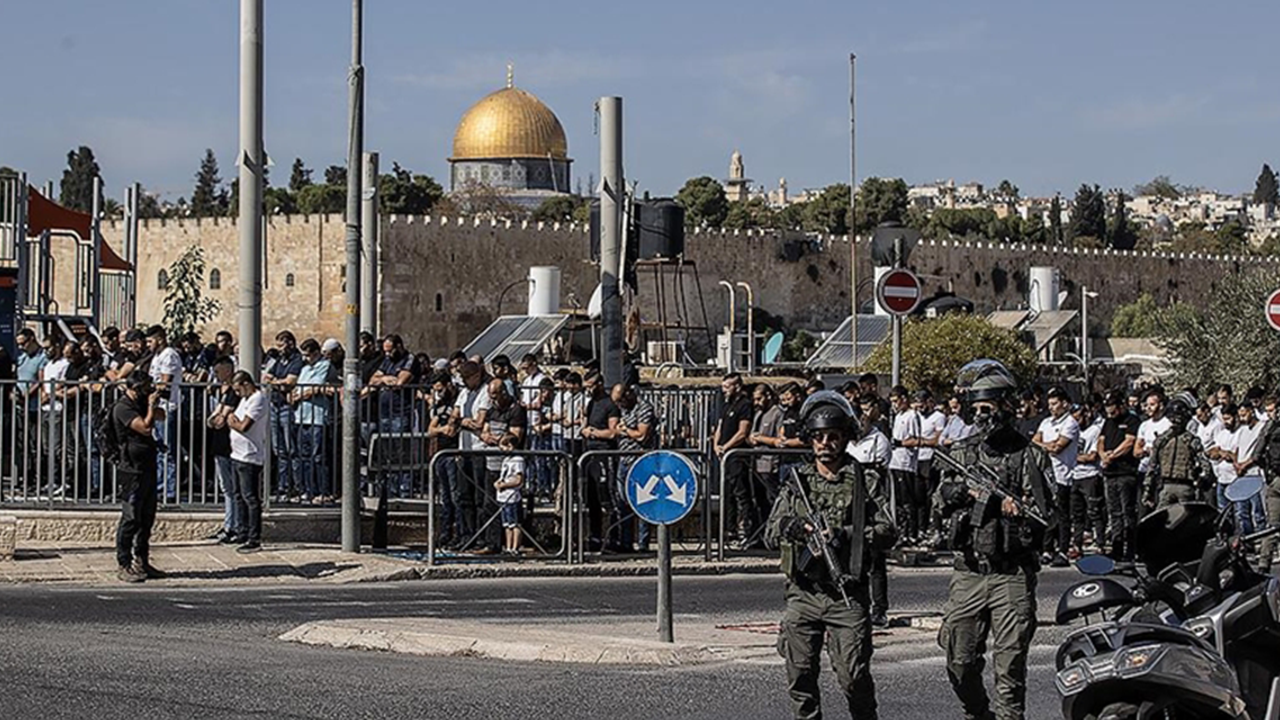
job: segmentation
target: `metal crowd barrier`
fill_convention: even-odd
[[[624,523],[634,523],[638,535],[644,522],[635,516],[626,497],[625,478],[620,477],[616,461],[623,458],[639,458],[653,449],[625,450],[588,450],[577,457],[577,504],[573,506],[573,522],[576,526],[578,543],[571,551],[571,562],[582,564],[589,549],[589,530],[588,483],[592,481],[588,469],[589,462],[605,464],[604,472],[606,481],[605,491],[609,493],[609,506],[601,505],[601,538],[593,538],[606,545],[613,529],[622,527]],[[710,510],[710,483],[705,481],[709,474],[704,453],[685,452],[700,475],[702,526],[705,530],[698,541],[708,561],[711,557]],[[617,510],[617,519],[607,522],[607,509]],[[601,489],[597,488],[597,498],[602,500]]]
[[[781,484],[782,476],[775,477],[771,486],[768,478],[761,478],[752,461],[763,458],[778,458],[778,472],[783,471],[789,463],[783,458],[792,458],[795,463],[813,455],[811,450],[797,448],[732,448],[719,459],[719,494],[717,546],[716,554],[717,560],[724,561],[726,556],[726,544],[728,504],[735,501],[727,495],[727,467],[732,460],[743,458],[748,464],[746,471],[746,480],[750,485],[748,492],[754,496],[757,491],[763,491],[763,497],[773,497],[770,501],[754,509],[762,515],[753,536],[746,539],[749,544],[762,537],[766,523]]]
[[[534,459],[544,458],[559,460],[558,479],[551,491],[552,498],[549,505],[540,504],[537,496],[540,488],[534,486],[531,492],[525,492],[531,484],[536,485],[536,478],[531,478],[534,463],[526,463],[525,485],[522,489],[522,504],[531,511],[522,521],[525,539],[540,551],[532,557],[544,559],[564,558],[573,562],[573,527],[570,519],[573,505],[574,464],[571,456],[566,452],[554,450],[518,450],[510,452],[492,449],[478,450],[444,449],[437,452],[426,465],[427,474],[426,495],[428,508],[427,519],[427,565],[434,566],[437,562],[437,511],[447,507],[437,495],[439,485],[437,469],[452,461],[456,462],[453,477],[453,483],[469,482],[479,498],[475,520],[479,527],[468,528],[472,535],[463,542],[464,549],[482,540],[489,526],[498,521],[500,509],[485,518],[486,510],[497,506],[496,501],[490,506],[491,487],[488,483],[487,471],[484,480],[478,480],[463,470],[462,461],[471,458],[485,459],[518,456]],[[550,552],[538,542],[536,533],[530,531],[539,510],[549,507],[560,528],[560,548],[555,552]],[[454,513],[463,511],[454,503]]]

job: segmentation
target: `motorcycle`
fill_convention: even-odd
[[[1138,526],[1137,563],[1119,564],[1104,555],[1086,556],[1076,566],[1088,579],[1069,588],[1060,599],[1055,619],[1060,626],[1095,615],[1098,620],[1069,634],[1057,651],[1055,684],[1062,698],[1065,720],[1280,720],[1280,579],[1254,571],[1247,552],[1261,540],[1280,532],[1279,526],[1246,536],[1226,532],[1231,505],[1221,513],[1205,503],[1176,504],[1145,516]],[[1235,481],[1225,492],[1231,502],[1245,501],[1264,490],[1262,478],[1248,475]],[[1127,585],[1112,576],[1129,579]]]

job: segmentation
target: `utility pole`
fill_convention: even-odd
[[[358,350],[361,294],[360,274],[361,256],[361,194],[363,139],[362,0],[352,0],[352,60],[349,75],[349,138],[347,172],[347,205],[345,218],[346,280],[345,358],[343,370],[342,499],[341,528],[341,542],[343,552],[360,552],[359,441],[358,397],[361,387]]]
[[[378,337],[378,312],[377,297],[379,277],[378,257],[379,227],[379,205],[380,199],[378,186],[379,156],[377,152],[366,152],[363,158],[363,200],[361,218],[361,234],[363,250],[362,258],[361,285],[362,290],[360,314],[360,327],[374,336]]]
[[[623,183],[622,152],[622,99],[618,97],[601,97],[597,105],[600,121],[600,151],[601,173],[600,197],[601,241],[600,279],[602,298],[602,341],[601,368],[606,388],[622,381],[623,330],[619,278],[622,267],[621,246],[622,222],[622,206],[625,190]]]
[[[263,0],[240,0],[240,24],[239,135],[240,145],[238,158],[239,194],[238,230],[239,234],[239,308],[238,315],[239,349],[238,366],[258,380],[261,364],[262,324],[262,252],[263,86]]]
[[[891,386],[898,386],[901,381],[902,324],[902,316],[894,312],[891,320],[892,340]],[[899,269],[903,267],[904,263],[903,238],[900,233],[894,239],[894,268]]]
[[[857,254],[856,205],[856,72],[856,55],[851,52],[849,56],[850,88],[850,225],[849,229],[850,245],[850,273],[851,323],[850,327],[852,348],[851,361],[851,373],[859,367],[858,350],[858,332]]]

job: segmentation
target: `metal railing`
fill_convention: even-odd
[[[483,478],[477,478],[476,459],[522,457],[535,462],[526,462],[521,504],[527,511],[521,522],[524,540],[532,544],[537,551],[532,557],[547,559],[563,558],[572,561],[573,542],[571,512],[573,506],[574,464],[569,453],[553,450],[464,450],[451,448],[438,451],[426,464],[427,536],[427,565],[436,565],[439,539],[437,515],[445,519],[446,533],[456,539],[455,550],[462,553],[494,535],[489,528],[498,522],[501,510],[491,496],[492,486],[489,481],[490,468],[486,467]],[[559,527],[559,549],[549,552],[549,545],[538,541],[548,539],[536,531],[536,520],[548,514]],[[556,460],[554,478],[541,476],[540,460]],[[439,494],[442,484],[450,490],[452,496]]]
[[[723,562],[726,556],[728,504],[736,501],[728,496],[728,469],[731,462],[740,458],[748,464],[740,481],[748,484],[749,510],[759,515],[751,536],[739,539],[748,547],[761,539],[772,507],[783,479],[781,475],[789,466],[812,456],[812,450],[795,448],[753,448],[732,448],[719,458],[718,513],[718,531],[716,537],[716,559]],[[776,460],[772,478],[765,477],[752,461],[762,459]],[[756,502],[764,498],[766,502]]]

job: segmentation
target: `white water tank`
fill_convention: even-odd
[[[529,268],[528,283],[528,306],[527,315],[534,316],[555,315],[560,313],[561,268],[554,266],[535,266]]]
[[[1059,298],[1060,276],[1057,268],[1048,266],[1032,266],[1030,270],[1029,279],[1028,302],[1029,309],[1036,313],[1051,311],[1057,311],[1059,307]]]

